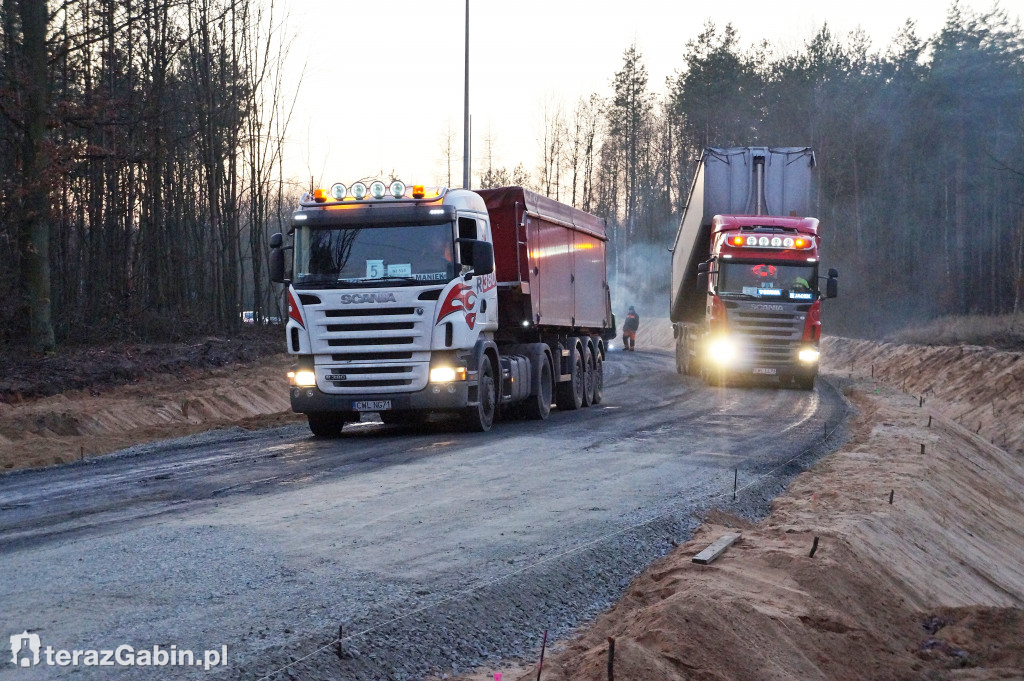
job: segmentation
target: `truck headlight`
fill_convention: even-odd
[[[798,356],[799,361],[803,363],[810,364],[816,363],[819,361],[820,353],[817,349],[811,348],[804,348],[799,351]]]
[[[312,387],[316,385],[316,377],[314,372],[309,370],[288,371],[288,376],[292,385],[300,387]]]
[[[429,379],[430,383],[449,383],[457,381],[462,381],[466,380],[466,367],[439,366],[430,368]]]
[[[724,366],[730,364],[736,356],[736,347],[734,342],[727,338],[719,338],[712,341],[708,347],[708,353],[710,358],[714,363]]]

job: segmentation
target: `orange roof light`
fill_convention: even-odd
[[[424,185],[413,185],[412,194],[413,199],[421,199],[425,197],[425,189]]]
[[[740,236],[735,236],[730,239],[733,246],[740,246],[744,245],[745,241],[744,237]]]
[[[320,203],[326,202],[328,194],[326,189],[319,188],[314,191],[313,197],[315,202]]]
[[[802,238],[797,238],[794,242],[794,246],[799,249],[807,248],[808,244],[808,241]]]

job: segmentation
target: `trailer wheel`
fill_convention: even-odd
[[[535,395],[531,395],[524,404],[522,413],[526,418],[534,420],[546,420],[550,414],[552,402],[552,371],[551,362],[547,354],[541,354],[542,360],[540,371],[540,382]]]
[[[572,347],[570,355],[571,366],[570,368],[570,380],[558,384],[556,388],[556,404],[560,410],[576,410],[582,406],[584,389],[585,373],[583,358],[576,347]]]
[[[477,404],[464,410],[462,420],[467,430],[474,432],[486,432],[491,429],[495,416],[497,401],[496,386],[490,358],[485,354],[482,358],[478,371]]]
[[[315,437],[332,438],[336,438],[340,436],[344,425],[347,420],[342,414],[330,412],[315,412],[307,414],[308,423],[311,431]]]
[[[594,385],[592,403],[594,405],[600,404],[603,400],[603,360],[600,352],[595,352],[594,359]]]
[[[582,402],[582,407],[588,407],[594,403],[594,393],[596,368],[594,361],[594,355],[589,343],[584,352],[584,386]]]

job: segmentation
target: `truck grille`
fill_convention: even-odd
[[[782,311],[757,309],[755,303],[729,301],[726,305],[729,328],[745,341],[746,356],[752,366],[775,366],[792,364],[795,359],[798,347],[802,339],[806,313],[810,306],[804,305],[785,305]]]
[[[307,307],[313,351],[316,356],[318,383],[323,391],[333,394],[376,394],[409,392],[423,389],[428,384],[430,337],[432,326],[433,306],[400,306],[334,307],[328,299],[325,304]]]

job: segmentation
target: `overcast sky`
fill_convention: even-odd
[[[661,96],[666,90],[664,80],[682,66],[685,46],[710,19],[720,28],[731,21],[744,48],[766,38],[784,53],[798,50],[826,21],[835,35],[843,37],[859,26],[867,32],[875,49],[884,49],[908,18],[916,21],[918,36],[926,40],[941,29],[951,3],[944,0],[701,0],[641,0],[610,2],[571,0],[518,0],[514,2],[470,0],[470,98],[474,176],[480,168],[485,136],[494,138],[495,164],[509,168],[522,161],[531,172],[538,163],[543,101],[561,101],[569,111],[579,97],[595,92],[606,97],[614,73],[621,68],[624,49],[636,42],[648,70],[650,89]],[[465,0],[421,2],[344,3],[324,0],[284,0],[291,32],[296,36],[287,68],[293,76],[306,67],[285,154],[285,174],[307,182],[311,174],[321,186],[395,174],[409,184],[433,184],[446,180],[442,149],[443,132],[450,124],[458,157],[452,170],[453,185],[461,187]],[[961,7],[990,10],[991,1],[961,0]],[[1022,0],[1003,1],[1012,16],[1020,18]],[[807,140],[780,140],[779,144],[802,145]]]

